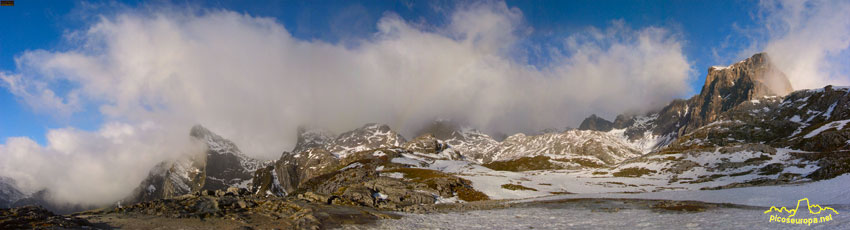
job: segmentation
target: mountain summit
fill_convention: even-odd
[[[693,131],[707,124],[717,121],[720,115],[747,101],[756,100],[767,97],[782,97],[793,91],[790,82],[787,78],[771,61],[767,53],[757,53],[751,57],[729,66],[714,66],[709,68],[705,83],[700,93],[687,100],[674,100],[660,110],[642,115],[621,114],[614,123],[593,115],[585,119],[580,129],[586,130],[609,131],[613,129],[622,129],[625,136],[634,141],[643,142],[644,151],[658,149],[670,143],[677,138]]]
[[[263,167],[263,162],[250,158],[243,154],[233,142],[214,133],[200,125],[196,125],[188,132],[192,138],[204,144],[208,148],[205,153],[182,158],[175,161],[166,161],[159,164],[151,170],[148,177],[137,187],[129,201],[143,201],[174,197],[202,190],[222,190],[231,187],[248,188],[254,173],[258,168]]]
[[[726,111],[743,102],[768,96],[784,96],[793,91],[791,85],[785,74],[777,69],[766,53],[758,53],[747,59],[726,67],[713,66],[709,68],[705,83],[700,94],[689,100],[692,109],[690,118],[686,129],[689,131],[716,120],[719,114]]]

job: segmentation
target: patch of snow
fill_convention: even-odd
[[[833,112],[835,107],[836,107],[838,102],[836,102],[832,104],[825,113],[821,114],[828,119],[831,117],[831,116]]]
[[[363,167],[363,164],[359,162],[354,162],[356,163],[353,163],[339,170],[340,171],[344,171],[348,169]]]
[[[388,195],[380,193],[381,192],[377,192],[372,194],[373,197],[379,200],[386,200],[388,197]]]
[[[724,70],[729,68],[732,66],[711,66],[711,69],[720,70]]]
[[[240,188],[249,188],[252,182],[253,182],[253,178],[251,178],[249,179],[243,180],[237,183],[233,184],[232,184],[229,186]]]
[[[400,179],[404,178],[404,174],[402,173],[397,172],[394,172],[390,173],[381,173],[382,176],[386,176],[392,178]]]
[[[736,229],[764,230],[787,229],[850,229],[850,215],[845,215],[846,211],[839,208],[840,215],[833,215],[833,220],[828,222],[808,225],[791,225],[783,223],[769,222],[769,215],[760,209],[725,208],[711,209],[701,212],[660,212],[656,210],[627,208],[615,210],[607,210],[600,207],[577,207],[573,205],[556,203],[537,206],[514,208],[442,213],[420,214],[401,214],[403,218],[381,220],[368,229],[462,229],[466,230],[481,229],[604,229],[627,230],[662,229],[717,229],[721,230]],[[352,225],[344,225],[342,229],[364,229],[363,227]]]
[[[396,157],[398,158],[394,158],[390,161],[393,163],[395,163],[407,165],[419,166],[420,165],[422,161],[413,159],[406,157]]]
[[[456,196],[449,197],[447,198],[440,196],[436,196],[436,198],[437,198],[435,203],[437,204],[448,203],[465,203],[465,201],[461,200]]]
[[[793,206],[798,199],[808,198],[820,204],[840,204],[845,205],[850,204],[850,195],[846,191],[846,187],[850,182],[850,173],[832,179],[800,184],[749,187],[714,190],[670,191],[629,194],[619,193],[573,194],[561,195],[515,201],[520,202],[577,198],[625,198],[648,199],[681,200],[690,200],[715,203],[726,203],[766,207],[773,206]]]
[[[788,120],[796,123],[801,123],[802,120],[799,115],[795,115]]]
[[[846,120],[834,121],[824,125],[816,129],[804,136],[804,138],[810,138],[815,136],[819,134],[824,131],[834,128],[837,130],[842,130],[847,123],[850,122],[850,119]]]

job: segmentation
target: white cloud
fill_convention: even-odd
[[[766,34],[766,38],[759,40],[755,40],[751,47],[759,47],[768,53],[774,62],[788,77],[795,89],[820,88],[828,84],[841,85],[850,85],[850,77],[844,68],[850,60],[848,53],[850,45],[850,13],[850,1],[811,0],[800,1],[794,0],[786,0],[770,1],[766,0],[760,2],[759,19],[763,28],[759,31],[744,30],[749,32]]]
[[[88,204],[107,204],[126,197],[140,182],[147,175],[147,171],[160,161],[166,159],[173,159],[184,154],[204,152],[203,147],[189,140],[188,131],[172,133],[167,129],[150,124],[146,124],[136,127],[120,123],[108,123],[96,132],[79,131],[71,128],[51,130],[47,135],[47,146],[41,146],[28,138],[17,137],[7,139],[5,143],[0,145],[0,174],[15,179],[18,186],[28,193],[45,189],[49,190],[49,199],[59,203]]]
[[[32,51],[20,55],[17,73],[3,75],[6,82],[24,78],[49,86],[51,82],[66,81],[75,84],[74,94],[54,95],[44,100],[65,101],[79,100],[100,105],[100,111],[108,121],[121,121],[120,125],[107,125],[96,132],[63,129],[51,131],[48,146],[42,147],[27,139],[13,138],[0,148],[0,172],[28,183],[61,191],[63,200],[92,202],[78,183],[107,183],[118,178],[129,182],[107,188],[84,186],[95,194],[116,194],[133,188],[154,163],[185,148],[188,128],[198,122],[237,143],[246,154],[267,159],[274,159],[294,144],[295,125],[306,123],[320,124],[341,132],[369,122],[386,123],[408,135],[423,124],[437,118],[465,121],[490,132],[512,133],[575,125],[591,112],[611,116],[623,111],[658,106],[688,92],[689,63],[682,53],[682,40],[669,30],[653,27],[633,29],[618,21],[605,29],[590,28],[564,39],[563,51],[548,57],[550,65],[535,67],[509,55],[530,28],[523,24],[521,12],[502,3],[465,5],[446,17],[451,21],[443,28],[426,28],[390,14],[378,21],[376,35],[351,46],[295,39],[282,25],[271,19],[224,11],[197,13],[173,10],[159,12],[129,11],[102,18],[86,30],[74,33],[83,43],[67,51]],[[7,85],[11,92],[23,99],[35,95],[31,88],[20,89]],[[34,97],[23,100],[34,107],[46,102]],[[158,128],[142,132],[139,127],[148,121]],[[139,167],[120,168],[111,164],[124,165],[141,160]],[[19,161],[37,166],[25,169],[15,166]],[[83,166],[66,166],[69,162],[76,162]],[[155,132],[168,133],[156,138]]]
[[[0,72],[0,86],[6,87],[9,91],[38,112],[50,112],[58,118],[63,118],[67,117],[73,113],[79,111],[79,96],[77,91],[72,91],[61,97],[56,94],[45,82],[39,81],[33,81],[23,77],[19,74],[9,74]]]

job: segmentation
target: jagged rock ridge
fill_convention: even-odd
[[[597,114],[592,114],[591,116],[587,118],[580,124],[579,129],[580,130],[594,130],[606,132],[611,130],[614,126],[614,123],[606,120],[597,116],[595,115]]]
[[[15,202],[22,199],[26,197],[24,193],[20,191],[15,182],[12,178],[4,177],[0,177],[0,208],[11,208]]]
[[[624,129],[623,134],[632,141],[649,140],[655,141],[645,141],[645,152],[660,149],[679,137],[717,120],[719,116],[725,112],[744,102],[767,97],[784,96],[792,91],[790,83],[783,73],[776,68],[766,53],[758,53],[747,59],[729,66],[723,67],[714,66],[710,68],[706,77],[706,82],[700,93],[687,100],[675,100],[656,112],[652,112],[642,115],[635,115],[625,114],[618,116],[613,125],[613,129]],[[609,122],[594,115],[587,119],[602,123]]]
[[[160,163],[151,170],[148,177],[138,186],[127,201],[134,202],[174,197],[202,190],[221,190],[230,187],[248,188],[257,169],[263,167],[265,163],[251,158],[243,154],[234,143],[214,133],[200,125],[195,125],[190,131],[190,137],[204,144],[207,148],[206,153],[183,157],[175,161],[168,161]]]

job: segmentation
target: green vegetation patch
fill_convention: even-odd
[[[570,158],[568,159],[552,159],[556,161],[557,161],[573,163],[577,164],[583,167],[594,168],[600,168],[604,166],[603,164],[600,164],[592,160],[587,159],[583,158]]]
[[[619,171],[613,173],[613,176],[618,177],[639,177],[653,173],[657,173],[655,172],[657,171],[639,167],[633,167],[629,168],[626,168]]]
[[[504,184],[500,186],[504,189],[505,189],[517,191],[518,190],[523,190],[538,191],[538,190],[520,185],[516,184]]]
[[[487,195],[482,192],[473,189],[468,187],[461,187],[456,190],[456,193],[459,199],[469,202],[473,201],[477,201],[488,200],[490,199]]]
[[[461,181],[463,185],[457,186],[451,188],[458,198],[465,201],[472,201],[489,200],[489,197],[485,194],[472,188],[470,181],[449,174],[434,170],[415,168],[396,168],[382,171],[387,173],[396,172],[403,173],[405,178],[418,183],[422,183],[435,190],[439,190],[438,180],[447,179],[456,179]]]
[[[489,168],[493,170],[502,171],[509,171],[516,172],[538,170],[543,170],[562,169],[563,167],[551,162],[549,157],[545,156],[536,156],[534,157],[524,157],[512,160],[504,161],[496,161],[484,164],[482,166]]]

